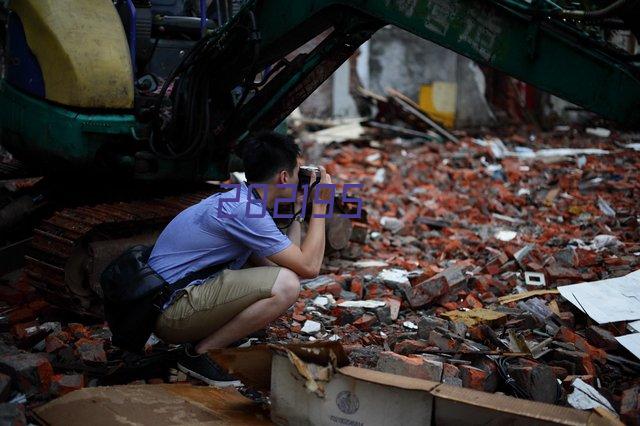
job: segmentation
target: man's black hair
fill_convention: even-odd
[[[300,149],[291,137],[271,131],[262,131],[249,138],[244,144],[242,151],[242,156],[245,172],[248,182],[263,182],[271,179],[274,175],[282,170],[287,170],[291,175],[294,171],[297,163],[297,159],[301,154]]]

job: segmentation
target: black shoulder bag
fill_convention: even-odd
[[[199,279],[203,279],[227,267],[229,263],[213,265],[189,274],[176,282],[171,284],[167,282],[147,264],[153,246],[138,245],[128,249],[117,258],[102,272],[100,281],[104,296],[104,304],[105,316],[113,336],[112,342],[116,346],[132,352],[138,352],[142,351],[147,340],[154,330],[156,321],[164,305],[175,291],[185,287],[193,281]]]

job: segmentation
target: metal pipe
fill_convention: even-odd
[[[207,16],[206,15],[206,0],[200,0],[200,29],[201,37],[204,37],[205,33]]]
[[[216,0],[217,13],[218,25],[219,27],[222,26],[221,10],[220,1],[221,0]]]
[[[585,19],[593,20],[602,19],[610,16],[619,9],[629,3],[636,0],[617,0],[608,6],[602,9],[590,11],[578,10],[565,10],[555,11],[551,13],[552,16],[556,16],[564,18]]]

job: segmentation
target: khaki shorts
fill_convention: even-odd
[[[163,311],[156,323],[155,334],[167,343],[177,343],[196,342],[212,334],[246,308],[259,300],[271,297],[272,289],[281,268],[268,266],[236,270],[225,270],[201,284],[185,288],[177,297],[173,304]]]

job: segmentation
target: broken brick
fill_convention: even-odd
[[[559,340],[569,343],[573,343],[578,349],[587,353],[591,357],[603,363],[607,362],[606,361],[606,352],[603,350],[595,347],[588,343],[587,340],[577,334],[568,328],[563,325],[559,330],[556,336]]]
[[[417,285],[412,287],[408,294],[408,301],[413,308],[418,308],[426,305],[435,299],[448,293],[449,289],[449,286],[444,275],[439,274]]]
[[[76,350],[82,361],[90,364],[103,363],[107,363],[107,358],[102,341],[93,340],[85,338],[80,338],[75,344]]]
[[[390,324],[393,322],[391,316],[391,311],[389,306],[385,305],[374,309],[374,312],[379,322],[383,324]]]
[[[369,228],[366,224],[359,222],[353,222],[352,224],[353,226],[350,238],[350,242],[351,241],[361,244],[366,244]]]
[[[429,334],[428,342],[433,346],[435,346],[443,350],[455,350],[459,349],[461,343],[461,339],[456,339],[450,336],[445,336],[445,335],[434,330],[432,330]]]
[[[433,381],[440,381],[442,376],[443,366],[442,362],[426,359],[418,355],[408,356],[400,355],[393,352],[381,352],[378,359],[376,369],[387,373]]]
[[[69,323],[67,328],[69,333],[76,339],[87,338],[91,335],[89,331],[84,325],[77,323]]]
[[[421,340],[412,340],[409,339],[401,341],[394,346],[394,352],[404,355],[419,353],[420,352],[427,349],[434,348],[427,341]]]
[[[336,317],[336,324],[342,326],[349,324],[353,324],[355,320],[363,316],[365,312],[364,308],[359,308],[339,307],[339,306],[332,309],[331,314],[332,316]]]
[[[436,328],[441,327],[446,329],[448,325],[447,321],[437,317],[429,316],[423,316],[418,323],[418,336],[424,340],[428,340],[431,332]]]
[[[468,294],[465,298],[464,302],[466,303],[467,307],[472,308],[483,308],[483,303],[479,300],[472,294]]]
[[[359,329],[365,331],[370,330],[373,325],[377,322],[377,319],[375,315],[369,314],[365,314],[353,321],[353,326],[354,326]]]
[[[53,369],[48,359],[45,355],[32,353],[20,352],[21,353],[5,355],[0,357],[0,370],[10,376],[13,382],[20,391],[30,396],[40,393],[45,393],[49,391]]]
[[[379,300],[393,296],[393,291],[384,285],[379,283],[369,282],[365,288],[365,295],[364,300]]]
[[[586,336],[588,341],[593,345],[599,348],[607,350],[614,350],[619,348],[619,344],[614,335],[606,329],[594,325],[586,328]]]
[[[460,372],[459,368],[452,364],[444,363],[443,368],[442,383],[448,384],[454,386],[462,387],[462,380],[460,377]]]
[[[468,365],[460,365],[459,369],[463,387],[483,391],[485,391],[486,387],[486,380],[488,376],[487,372],[481,369]]]
[[[558,397],[558,386],[557,379],[552,370],[549,366],[542,364],[534,366],[510,366],[508,369],[509,374],[516,382],[523,389],[530,395],[533,400],[541,402],[551,403],[555,403]]]
[[[597,372],[591,357],[587,354],[583,352],[569,350],[561,348],[558,348],[553,351],[555,359],[568,361],[567,365],[571,365],[574,369],[573,374],[582,374],[596,376]]]
[[[362,279],[358,278],[359,277],[355,277],[351,280],[350,287],[350,291],[354,293],[357,297],[358,299],[362,299],[364,294],[364,285]]]
[[[53,394],[57,396],[61,396],[73,391],[81,389],[85,386],[85,381],[83,375],[79,374],[67,375],[60,374],[52,376],[51,390]]]

